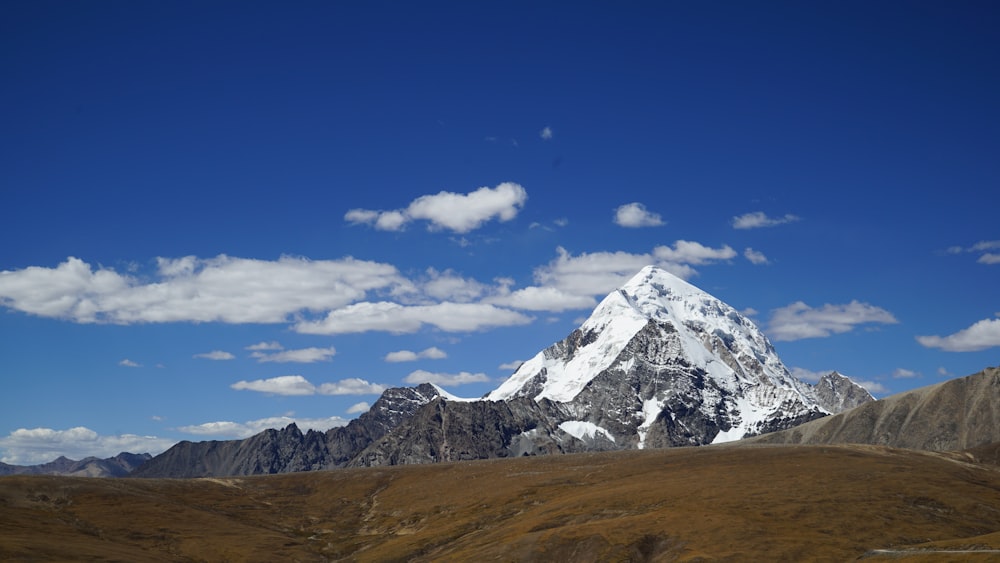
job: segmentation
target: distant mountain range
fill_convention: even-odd
[[[26,474],[78,476],[89,477],[121,477],[129,474],[138,467],[152,458],[149,453],[135,454],[124,452],[110,458],[102,459],[90,457],[77,461],[61,456],[54,461],[42,464],[29,466],[0,463],[0,476],[7,475],[22,475]]]
[[[390,389],[367,412],[344,427],[303,433],[294,425],[264,432],[241,441],[181,442],[144,465],[133,475],[148,477],[186,477],[267,474],[351,466],[390,465],[605,450],[653,448],[718,443],[791,427],[874,400],[869,393],[840,374],[831,373],[814,386],[793,378],[777,356],[773,347],[753,322],[727,304],[659,268],[647,267],[603,300],[583,325],[524,364],[507,380],[481,400],[459,399],[432,385]]]

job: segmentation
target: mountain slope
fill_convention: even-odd
[[[1000,368],[992,367],[975,374],[891,396],[824,419],[814,421],[789,430],[754,438],[751,443],[811,444],[858,443],[937,451],[967,449],[1000,441]]]

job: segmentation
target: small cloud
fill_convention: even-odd
[[[452,386],[472,383],[489,382],[489,377],[482,373],[477,373],[461,372],[457,374],[435,373],[429,372],[422,370],[417,370],[407,376],[404,381],[411,384],[430,383],[445,386]]]
[[[415,352],[407,350],[402,350],[388,353],[383,360],[390,363],[396,363],[414,361],[421,359],[444,359],[448,355],[443,351],[436,347],[431,347],[419,352]]]
[[[648,211],[642,203],[636,202],[620,205],[615,211],[614,219],[614,223],[622,227],[633,228],[661,226],[666,224],[659,214]]]
[[[213,351],[205,353],[196,354],[192,357],[196,358],[213,360],[218,361],[232,360],[236,358],[234,355],[228,352],[219,350],[213,350]]]
[[[126,358],[117,363],[119,366],[135,368],[141,367],[141,364],[138,363]]]
[[[980,257],[977,259],[977,263],[989,265],[1000,264],[1000,254],[991,251],[1000,249],[1000,240],[983,240],[969,247],[957,246],[950,247],[945,251],[950,254],[977,253],[981,253]]]
[[[442,191],[436,194],[421,196],[411,202],[406,208],[386,211],[380,210],[352,209],[345,214],[344,219],[351,224],[369,224],[377,230],[400,231],[410,222],[416,220],[428,220],[430,230],[448,230],[460,234],[467,233],[494,219],[504,222],[514,219],[524,205],[527,198],[527,192],[520,184],[505,181],[494,188],[482,187],[467,194]]]
[[[888,392],[889,390],[887,387],[880,383],[872,381],[853,381],[857,384],[864,388],[872,394],[883,394]]]
[[[977,263],[992,265],[993,264],[1000,264],[1000,254],[992,253],[986,253],[981,255],[977,261]]]
[[[505,363],[498,366],[498,369],[508,371],[516,371],[524,362],[521,360],[517,360]]]
[[[759,311],[751,307],[748,307],[743,310],[739,312],[745,316],[750,317],[751,317],[755,316],[759,314]]]
[[[150,417],[150,419],[157,422],[161,422],[165,420],[166,420],[166,418],[161,416],[155,415],[154,415]]]
[[[749,247],[744,250],[744,257],[752,263],[756,265],[762,265],[769,264],[769,260],[767,258],[764,254]]]
[[[365,380],[358,378],[347,378],[334,383],[324,383],[317,388],[317,393],[325,395],[357,395],[380,394],[388,388],[386,385],[371,383]]]
[[[768,217],[764,212],[753,212],[739,216],[733,217],[732,224],[735,229],[749,229],[776,226],[801,220],[800,218],[791,214],[787,214],[783,217],[775,218]]]
[[[799,367],[794,367],[789,370],[793,377],[803,381],[815,384],[823,377],[835,370],[826,370],[814,371]]]
[[[994,347],[1000,346],[1000,319],[985,319],[975,323],[971,326],[948,336],[916,336],[917,341],[922,345],[929,348],[937,348],[945,351],[958,352],[970,352],[983,350]]]
[[[954,377],[954,376],[949,370],[942,366],[937,369],[937,373],[939,376],[948,377]]]
[[[791,341],[809,338],[822,338],[851,331],[858,325],[875,323],[880,324],[894,324],[899,323],[892,314],[884,309],[865,303],[855,301],[842,305],[827,304],[819,308],[812,308],[800,300],[785,307],[773,310],[769,326],[769,333],[775,341]]]
[[[316,393],[316,387],[300,375],[288,375],[265,379],[261,379],[250,381],[239,381],[229,386],[235,390],[248,390],[275,395],[290,396],[301,396],[312,395]]]
[[[553,137],[553,131],[551,127],[547,126],[540,131],[539,136],[544,140],[551,140]]]
[[[897,368],[892,374],[892,378],[912,378],[919,377],[920,374],[911,370],[906,369],[902,368]]]
[[[347,414],[358,414],[366,412],[370,409],[369,403],[365,402],[360,402],[351,406],[346,410]]]
[[[312,363],[322,361],[329,361],[337,353],[334,347],[323,348],[311,347],[309,348],[290,350],[284,350],[270,353],[260,352],[252,352],[251,357],[256,358],[259,363]]]
[[[246,347],[245,349],[251,351],[263,351],[282,350],[283,346],[279,343],[275,341],[271,341],[269,342],[262,342],[252,345]]]

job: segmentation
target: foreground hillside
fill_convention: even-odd
[[[626,560],[847,561],[863,557],[898,557],[896,551],[874,556],[877,549],[908,551],[927,542],[939,542],[950,550],[976,548],[971,554],[923,556],[919,561],[984,560],[998,555],[982,549],[1000,545],[1000,473],[994,465],[976,463],[973,454],[945,454],[862,446],[713,446],[709,447],[596,453],[426,465],[353,469],[222,479],[93,479],[46,476],[0,477],[0,560],[245,561],[529,560],[564,561]],[[996,449],[983,449],[975,455],[994,458]]]

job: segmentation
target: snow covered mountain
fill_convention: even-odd
[[[575,419],[561,422],[561,428],[607,437],[620,447],[658,447],[717,443],[786,428],[854,406],[839,399],[873,399],[865,390],[847,380],[847,385],[838,378],[816,388],[791,376],[762,332],[749,319],[722,301],[661,269],[648,265],[618,290],[608,295],[578,330],[521,365],[511,377],[484,398],[495,402],[523,397],[560,403]]]

